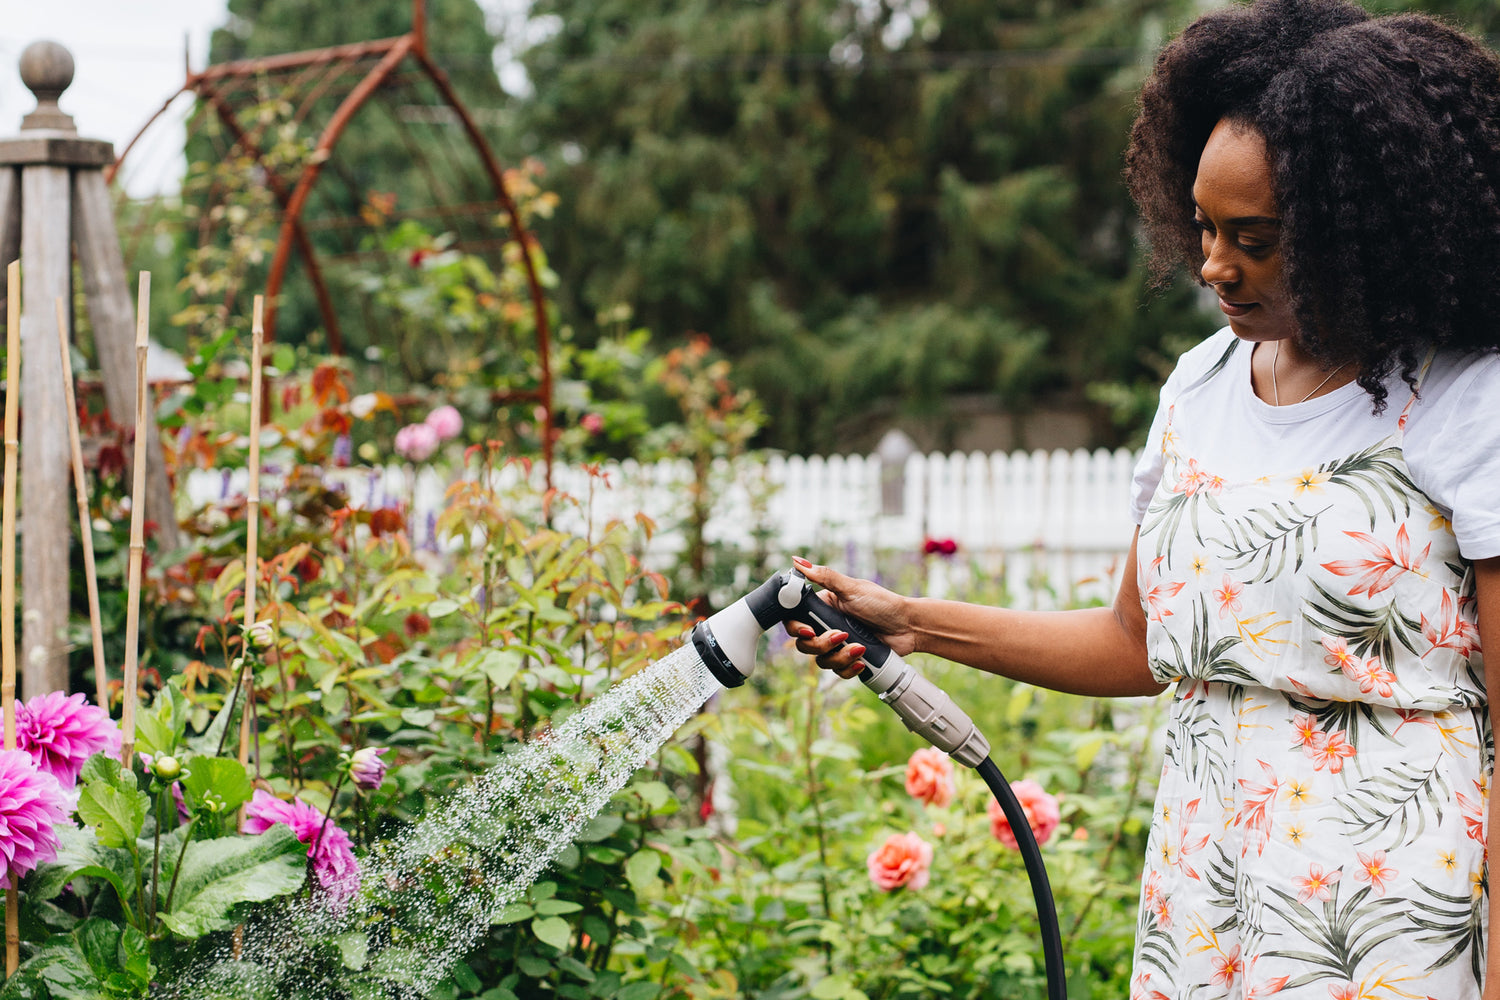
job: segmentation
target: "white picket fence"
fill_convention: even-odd
[[[873,575],[905,555],[922,566],[928,592],[950,592],[976,567],[981,575],[1004,582],[1014,605],[1043,607],[1065,602],[1111,599],[1133,528],[1127,510],[1134,455],[1128,451],[1076,451],[911,455],[900,469],[887,468],[875,456],[783,457],[716,464],[713,473],[714,504],[706,531],[707,540],[782,559],[803,552],[854,573]],[[604,467],[608,487],[581,467],[555,467],[553,485],[582,503],[561,509],[557,526],[579,531],[645,512],[662,529],[649,550],[653,559],[670,560],[683,546],[680,526],[688,511],[691,468],[684,460],[643,464],[627,461]],[[372,508],[398,504],[412,511],[411,528],[417,544],[436,545],[432,524],[450,480],[428,467],[413,480],[409,468],[393,466],[383,469],[330,469],[328,479],[346,489],[351,506]],[[244,493],[246,477],[242,471],[194,471],[186,483],[188,500],[196,507]],[[953,540],[959,549],[952,558],[922,557],[925,540]],[[521,473],[512,467],[496,474],[511,481]],[[263,497],[275,497],[274,485],[262,484]]]

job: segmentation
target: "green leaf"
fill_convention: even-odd
[[[350,970],[360,970],[365,966],[368,960],[369,943],[366,931],[362,929],[355,929],[340,935],[333,940],[338,948],[343,965]]]
[[[19,966],[15,974],[5,980],[0,996],[8,1000],[31,1000],[35,998],[57,997],[61,1000],[107,1000],[104,987],[75,946],[58,943],[42,948]]]
[[[34,899],[43,900],[55,898],[68,883],[79,877],[102,878],[111,884],[123,906],[132,898],[134,889],[133,862],[128,850],[103,847],[91,832],[68,825],[60,825],[55,828],[59,842],[59,849],[53,861],[39,866],[23,883],[23,889]]]
[[[137,787],[136,779],[131,772],[122,770],[120,764],[100,753],[90,758],[82,768],[80,795],[77,811],[81,819],[96,830],[99,842],[106,847],[132,848],[142,831],[149,802],[148,796]]]
[[[461,961],[454,965],[451,975],[453,981],[467,993],[477,993],[482,986],[481,981],[467,963]]]
[[[632,887],[638,895],[655,885],[661,865],[661,857],[652,849],[643,849],[630,857],[625,863],[625,873]]]
[[[136,745],[138,750],[153,754],[174,753],[185,734],[190,707],[185,697],[177,687],[169,684],[158,691],[152,709],[138,714],[136,720]]]
[[[524,954],[517,957],[516,966],[525,974],[533,978],[542,979],[551,974],[553,968],[552,964],[532,954]]]
[[[561,951],[567,949],[571,936],[571,926],[564,918],[554,916],[538,918],[532,922],[531,927],[534,935],[540,940]]]
[[[604,814],[593,817],[573,840],[578,843],[595,843],[605,840],[618,831],[623,824],[623,819],[616,815]]]
[[[1075,765],[1080,772],[1087,771],[1104,745],[1105,739],[1101,734],[1090,737],[1079,744],[1075,752]]]
[[[495,925],[514,923],[529,919],[535,915],[535,911],[526,904],[517,902],[510,904],[491,917],[491,923]]]
[[[475,666],[496,687],[503,688],[509,685],[523,663],[523,656],[516,650],[488,648],[476,659]]]
[[[162,915],[163,922],[174,932],[189,939],[233,926],[232,910],[241,903],[265,901],[300,889],[306,873],[306,847],[297,840],[290,828],[279,823],[260,835],[229,837],[190,843],[177,875],[178,881],[171,912]]]
[[[557,916],[581,911],[582,905],[566,900],[556,898],[539,901],[536,906],[536,912],[541,915],[548,916]]]
[[[646,806],[653,812],[661,809],[673,796],[672,792],[664,783],[657,781],[649,781],[645,782],[639,782],[631,786],[632,790],[641,797]]]
[[[407,708],[401,712],[402,719],[410,725],[422,728],[429,727],[436,717],[436,712],[432,710]]]
[[[233,759],[216,757],[194,757],[189,762],[187,769],[189,773],[181,782],[186,803],[191,811],[198,812],[208,800],[222,801],[221,812],[233,812],[252,797],[253,787],[244,765]]]
[[[127,926],[121,930],[118,952],[123,970],[143,988],[150,984],[155,969],[150,960],[151,948],[150,940],[138,928]]]
[[[102,980],[119,967],[120,941],[120,928],[109,920],[97,917],[86,920],[74,931],[73,936],[80,953],[95,976]]]
[[[659,995],[661,987],[657,984],[648,982],[635,982],[622,987],[617,996],[617,1000],[654,1000]]]
[[[427,605],[426,612],[429,618],[436,619],[450,615],[459,610],[461,606],[459,602],[449,599],[441,598],[431,602]]]

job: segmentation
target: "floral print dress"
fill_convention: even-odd
[[[1148,624],[1149,667],[1158,681],[1176,684],[1143,879],[1131,1000],[1177,1000],[1478,998],[1485,955],[1485,814],[1493,754],[1476,623],[1472,566],[1461,557],[1451,528],[1412,481],[1401,451],[1409,401],[1393,435],[1368,448],[1321,466],[1232,483],[1178,450],[1169,410],[1163,442],[1164,472],[1138,535],[1139,585]],[[1237,342],[1197,384],[1223,370]]]

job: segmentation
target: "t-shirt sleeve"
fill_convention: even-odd
[[[1142,524],[1147,509],[1160,481],[1164,466],[1163,437],[1166,428],[1169,400],[1175,398],[1176,380],[1179,369],[1173,372],[1161,390],[1159,402],[1144,449],[1134,465],[1130,502],[1130,512],[1133,523],[1138,526]]]
[[[1451,405],[1443,406],[1448,414],[1435,439],[1424,446],[1428,449],[1422,463],[1426,468],[1424,487],[1433,500],[1451,509],[1451,523],[1462,555],[1470,560],[1500,556],[1500,356],[1491,355],[1474,362],[1454,386]]]

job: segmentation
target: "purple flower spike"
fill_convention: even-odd
[[[381,788],[388,765],[379,758],[388,752],[388,748],[366,747],[355,751],[351,757],[350,777],[359,788],[369,793]]]
[[[314,873],[321,887],[336,905],[343,904],[358,892],[360,883],[358,865],[347,833],[330,821],[325,824],[323,812],[296,798],[287,803],[262,789],[256,789],[250,803],[246,806],[242,832],[253,834],[263,833],[278,822],[289,826],[299,841],[309,845],[308,855],[312,860]]]
[[[98,752],[105,752],[118,759],[121,749],[122,735],[117,725],[103,709],[87,703],[82,693],[48,692],[16,705],[17,748],[27,752],[39,770],[51,775],[64,790],[75,787],[79,773],[89,757]]]
[[[41,864],[54,860],[59,845],[55,831],[56,826],[67,821],[69,809],[66,794],[55,778],[38,768],[30,755],[21,750],[0,750],[0,864],[5,872],[0,884],[8,888],[12,876],[23,876]]]

